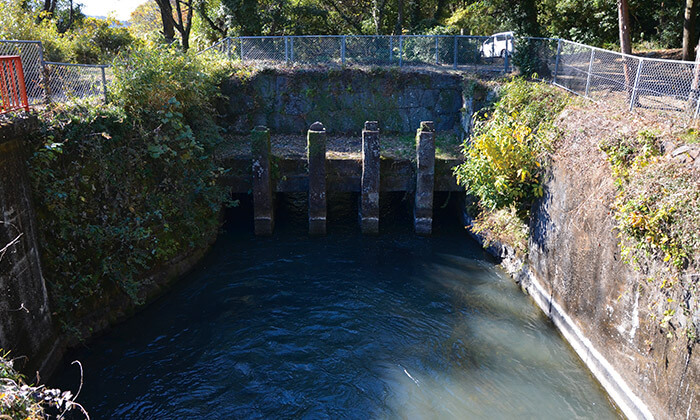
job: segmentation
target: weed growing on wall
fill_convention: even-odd
[[[469,193],[477,197],[482,208],[491,211],[513,207],[522,220],[527,220],[532,202],[543,195],[542,180],[546,158],[556,137],[553,121],[566,104],[567,100],[564,94],[545,84],[528,82],[523,79],[513,79],[502,87],[500,99],[496,103],[492,111],[486,113],[486,118],[476,123],[473,137],[464,141],[463,148],[465,162],[454,169],[459,183],[464,185]]]
[[[40,385],[31,385],[26,383],[26,378],[15,370],[13,362],[4,351],[0,348],[0,419],[12,419],[37,420],[51,418],[50,412],[57,412],[56,419],[64,419],[68,411],[82,412],[81,418],[89,418],[88,414],[80,404],[75,401],[76,396],[69,391],[62,391],[58,389],[50,389]]]
[[[625,261],[648,275],[648,281],[657,285],[665,297],[665,301],[657,302],[652,311],[658,319],[661,326],[672,336],[674,330],[682,330],[691,341],[697,340],[698,304],[698,280],[693,278],[694,267],[700,267],[700,255],[696,254],[700,246],[700,232],[696,229],[700,224],[700,183],[696,176],[678,164],[662,157],[656,133],[641,130],[636,137],[617,136],[601,143],[600,148],[607,154],[618,189],[613,208],[619,232],[621,252]],[[665,268],[660,272],[649,272],[656,262]]]
[[[212,154],[219,138],[219,129],[213,119],[212,101],[217,94],[214,78],[196,58],[163,46],[130,50],[119,57],[115,67],[115,81],[109,95],[111,104],[78,103],[52,109],[44,117],[41,137],[34,140],[34,155],[29,159],[43,248],[43,264],[54,306],[67,329],[74,329],[74,318],[79,318],[87,306],[96,302],[108,291],[119,288],[138,303],[143,280],[147,274],[176,256],[200,246],[218,226],[218,215],[226,194],[216,181],[222,170],[215,164]]]

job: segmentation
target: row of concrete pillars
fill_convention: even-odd
[[[272,180],[270,159],[271,155],[270,133],[267,127],[259,126],[252,131],[251,138],[254,215],[254,227],[256,235],[271,235],[274,228],[274,199],[275,191]],[[425,121],[420,124],[416,137],[416,176],[414,210],[414,227],[417,234],[430,235],[432,230],[435,160],[435,130],[433,121]],[[308,191],[308,209],[309,231],[310,235],[325,235],[327,214],[326,189],[326,129],[322,123],[316,122],[310,126],[307,135]],[[380,148],[378,121],[367,121],[362,132],[362,165],[360,215],[361,231],[366,234],[377,234],[379,230]]]

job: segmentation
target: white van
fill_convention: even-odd
[[[495,34],[489,37],[480,47],[480,52],[481,56],[486,58],[499,57],[505,57],[506,53],[510,56],[514,50],[513,43],[514,37],[514,33],[512,32],[504,32]]]

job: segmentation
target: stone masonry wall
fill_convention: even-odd
[[[464,80],[462,75],[448,72],[422,72],[394,69],[374,69],[370,70],[354,69],[313,69],[293,70],[267,69],[261,71],[248,80],[233,79],[223,83],[222,92],[228,99],[220,104],[219,111],[223,116],[225,126],[238,133],[249,133],[254,126],[265,125],[275,134],[302,134],[314,121],[322,121],[329,133],[360,134],[366,120],[378,121],[380,132],[414,133],[422,121],[434,121],[437,131],[461,131],[465,105],[463,94],[465,84],[473,89],[473,82]],[[472,98],[468,98],[467,103],[470,110],[475,107]]]

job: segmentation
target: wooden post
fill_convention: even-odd
[[[272,185],[270,159],[271,152],[270,135],[268,128],[261,126],[257,126],[251,133],[252,170],[253,176],[254,225],[254,230],[256,235],[272,235],[274,227],[274,194]]]
[[[417,161],[416,168],[417,179],[416,184],[414,212],[414,224],[415,232],[420,235],[430,235],[432,231],[433,199],[434,189],[435,153],[435,135],[434,122],[425,120],[417,131],[416,142]]]
[[[379,197],[380,175],[380,151],[378,122],[374,121],[366,121],[362,136],[362,160],[361,199],[360,211],[361,229],[363,234],[377,234],[379,230]]]
[[[309,235],[326,235],[326,218],[327,214],[326,199],[326,130],[322,123],[316,122],[311,125],[307,135],[307,144],[309,191]]]

